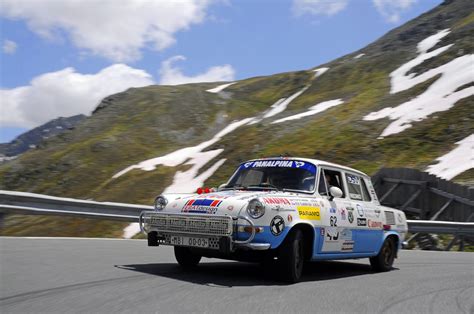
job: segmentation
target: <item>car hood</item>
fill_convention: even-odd
[[[291,198],[296,197],[299,195],[307,197],[309,196],[306,194],[300,194],[287,192],[269,191],[252,191],[230,190],[203,194],[193,194],[184,196],[174,197],[170,195],[169,202],[163,211],[169,213],[211,214],[220,215],[238,216],[242,210],[245,210],[250,200],[257,198]]]

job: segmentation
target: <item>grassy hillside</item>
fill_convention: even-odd
[[[242,80],[216,95],[205,91],[220,84],[216,83],[191,84],[176,86],[155,86],[131,89],[104,99],[95,112],[76,128],[46,142],[38,149],[27,153],[15,160],[0,166],[0,188],[88,199],[150,204],[155,196],[172,183],[175,172],[189,169],[189,165],[174,167],[159,167],[153,171],[133,170],[116,179],[111,179],[114,174],[131,165],[209,140],[232,121],[260,115],[279,99],[288,97],[307,86],[307,90],[292,102],[283,113],[255,124],[242,126],[205,150],[225,149],[220,155],[200,169],[201,173],[222,158],[228,159],[205,184],[214,187],[226,180],[238,163],[247,159],[266,156],[290,155],[327,160],[351,166],[371,174],[383,167],[411,167],[424,169],[436,159],[454,148],[456,143],[474,132],[474,96],[464,98],[449,110],[433,114],[403,132],[381,139],[377,139],[390,120],[362,121],[363,116],[386,107],[395,107],[423,93],[438,77],[433,78],[402,92],[390,94],[390,73],[417,55],[416,44],[443,29],[450,28],[452,32],[432,49],[449,44],[455,44],[444,53],[421,64],[411,71],[421,73],[444,64],[462,55],[474,53],[474,2],[466,0],[449,1],[386,35],[365,48],[321,66],[330,70],[315,79],[313,69]],[[119,236],[125,224],[69,218],[35,217],[21,217],[13,215],[7,217],[0,234],[45,235]],[[302,112],[319,102],[341,98],[343,104],[307,118],[271,125],[274,120]],[[472,182],[472,170],[458,176],[460,182]],[[366,54],[360,58],[353,58],[362,53]]]

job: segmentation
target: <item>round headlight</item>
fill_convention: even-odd
[[[265,212],[265,208],[264,204],[257,199],[252,199],[249,203],[247,207],[247,212],[250,216],[251,217],[255,219],[259,218],[263,216]]]
[[[155,200],[154,204],[155,210],[159,210],[160,211],[164,209],[168,202],[166,198],[162,196],[158,196]]]

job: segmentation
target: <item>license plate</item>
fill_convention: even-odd
[[[209,246],[209,239],[207,238],[190,237],[180,236],[171,236],[170,239],[170,245],[187,246],[195,247],[208,248]]]

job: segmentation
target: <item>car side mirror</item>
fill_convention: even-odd
[[[343,196],[343,193],[341,189],[337,187],[333,186],[329,189],[330,198],[331,202],[334,198],[339,198]]]

